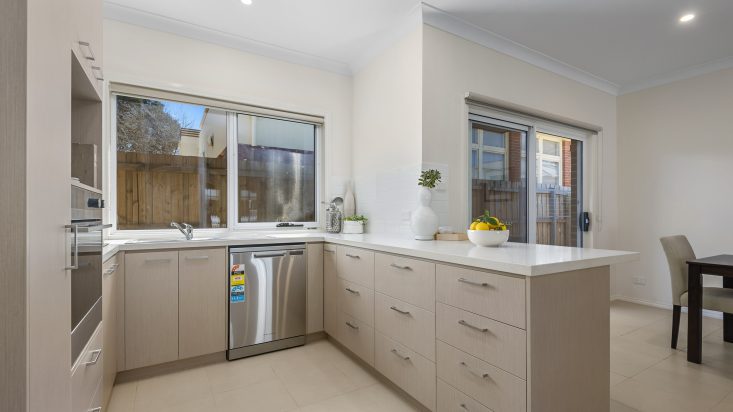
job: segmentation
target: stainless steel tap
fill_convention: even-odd
[[[176,228],[182,233],[183,233],[187,240],[192,240],[193,236],[193,228],[190,224],[184,223],[180,224],[176,222],[171,222],[171,227],[175,227]]]

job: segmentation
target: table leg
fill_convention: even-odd
[[[733,343],[733,314],[724,313],[724,341],[727,342]],[[723,278],[723,288],[733,288],[733,277],[725,276]]]
[[[696,265],[688,264],[688,345],[687,361],[701,364],[702,338],[702,279],[700,267]]]

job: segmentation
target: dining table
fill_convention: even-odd
[[[698,364],[702,363],[702,338],[703,304],[703,275],[713,275],[723,277],[723,288],[733,288],[733,255],[725,254],[702,258],[698,258],[687,261],[688,267],[688,333],[687,360]],[[733,314],[724,313],[723,332],[724,341],[733,343]]]

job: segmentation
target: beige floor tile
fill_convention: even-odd
[[[281,379],[288,391],[300,406],[304,406],[346,393],[358,388],[332,363],[317,363],[308,358],[288,364],[279,364],[273,365],[276,375]]]
[[[280,380],[275,379],[253,384],[246,387],[214,395],[217,408],[216,412],[284,412],[297,409],[297,405]]]
[[[203,368],[196,369],[188,370],[141,380],[137,382],[137,390],[135,400],[134,412],[138,412],[157,411],[165,407],[169,407],[212,396],[208,378]]]
[[[668,347],[661,347],[634,340],[622,336],[620,337],[611,338],[610,357],[611,358],[610,371],[628,377],[632,377],[644,370],[663,360],[676,351]]]
[[[124,383],[116,384],[113,389],[107,409],[108,412],[132,412],[133,410],[137,387],[137,382],[128,382]]]
[[[615,301],[611,303],[610,316],[611,322],[618,322],[641,327],[649,324],[657,320],[669,317],[672,311],[659,308],[653,307],[622,301]]]
[[[733,392],[732,392],[710,411],[712,412],[728,412],[733,411]]]
[[[716,405],[720,400],[692,398],[686,393],[676,392],[672,390],[668,390],[653,383],[645,381],[641,381],[636,378],[630,378],[616,385],[611,388],[611,398],[617,402],[622,404],[628,407],[636,409],[642,412],[678,412],[707,411]]]
[[[298,410],[302,412],[409,412],[422,410],[413,402],[405,398],[400,394],[381,384],[376,384],[371,386],[364,388],[304,407]]]
[[[210,383],[212,392],[215,393],[220,393],[247,386],[251,384],[277,378],[270,364],[271,360],[267,358],[256,357],[246,358],[218,363],[204,368]]]
[[[625,376],[612,372],[610,372],[610,385],[613,386],[623,381],[628,378]]]
[[[373,385],[379,382],[379,381],[373,372],[366,369],[355,361],[349,358],[341,359],[334,362],[334,366],[346,376],[350,383],[352,383],[355,388],[362,388]]]
[[[639,412],[638,410],[630,407],[620,402],[616,401],[612,399],[610,402],[610,412]]]

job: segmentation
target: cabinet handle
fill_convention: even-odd
[[[469,372],[477,377],[484,379],[490,378],[488,373],[478,373],[473,370],[472,369],[469,365],[462,361],[461,360],[460,365],[466,368]]]
[[[117,269],[119,265],[120,264],[113,264],[111,267],[104,272],[105,273],[103,274],[108,276],[114,273]]]
[[[209,258],[209,256],[205,256],[205,255],[203,256],[189,256],[185,257],[186,260],[190,260],[194,261],[201,260],[208,260]]]
[[[487,283],[483,282],[476,282],[463,278],[459,278],[458,281],[459,282],[465,283],[470,285],[484,287],[491,287],[491,285]]]
[[[96,59],[94,55],[93,51],[89,42],[81,41],[79,41],[78,44],[83,47],[87,48],[88,54],[84,54],[85,59],[92,61],[95,61]]]
[[[67,225],[66,227],[71,229],[74,236],[74,247],[72,265],[65,267],[65,270],[74,270],[79,269],[79,249],[78,234],[79,228],[77,224]]]
[[[398,265],[394,263],[391,263],[390,266],[398,269],[411,271],[413,269],[409,266],[404,266]]]
[[[484,333],[488,333],[490,329],[486,328],[481,328],[476,326],[469,323],[464,320],[459,320],[458,322],[459,324],[478,331]]]
[[[358,255],[347,254],[349,253],[345,254],[345,256],[356,259],[360,259],[360,256]]]
[[[349,288],[347,288],[349,287],[345,288],[345,290],[351,293],[356,295],[360,295],[360,292]]]
[[[354,325],[347,321],[348,322],[345,322],[346,325],[351,328],[355,330],[359,330],[359,327],[355,325]]]
[[[169,258],[146,258],[145,261],[147,263],[162,263],[169,262],[172,260]]]
[[[101,67],[99,66],[93,66],[95,65],[91,66],[92,71],[96,72],[95,77],[97,80],[102,81],[104,80],[103,72]]]
[[[410,358],[409,356],[405,356],[401,354],[400,354],[398,350],[393,348],[392,350],[391,348],[391,352],[403,360],[408,361],[410,360]]]
[[[100,412],[102,411],[102,407],[100,406],[101,407],[97,407],[90,409],[89,408],[87,412]]]
[[[394,306],[391,306],[390,309],[403,315],[410,315],[410,313],[409,311],[405,311],[401,310]]]
[[[83,364],[85,365],[93,365],[97,363],[101,355],[102,349],[98,349],[90,352],[91,354],[91,360],[88,361]]]
[[[333,250],[324,249],[324,252],[333,253],[335,253],[335,251]]]

